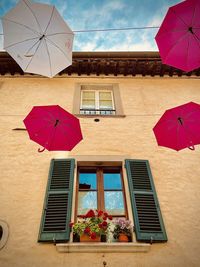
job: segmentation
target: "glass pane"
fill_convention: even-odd
[[[97,192],[79,192],[78,197],[78,215],[85,214],[90,209],[97,209]]]
[[[82,108],[86,108],[84,109],[88,108],[92,108],[95,109],[95,101],[93,100],[83,100],[82,103]]]
[[[108,213],[112,215],[123,215],[125,214],[124,205],[123,196],[122,192],[105,192],[105,208]]]
[[[120,173],[104,173],[104,189],[122,189],[121,177]]]
[[[99,99],[102,100],[112,100],[111,92],[99,92]]]
[[[112,103],[112,101],[100,100],[99,106],[100,104],[100,109],[112,109],[113,108]]]
[[[96,173],[81,173],[83,172],[79,173],[79,189],[95,189],[97,188]]]
[[[89,92],[91,91],[83,91],[82,94],[82,99],[87,99],[94,100],[95,98],[95,92],[93,91]]]

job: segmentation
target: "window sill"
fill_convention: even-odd
[[[150,244],[140,243],[102,243],[94,242],[90,243],[84,242],[86,243],[64,243],[56,244],[57,251],[61,253],[110,253],[114,253],[118,252],[123,253],[144,252],[148,252],[149,251],[151,246]]]
[[[113,118],[123,118],[127,116],[125,115],[118,115],[120,114],[116,115],[108,115],[94,114],[73,114],[77,117],[83,117],[81,118],[88,117],[92,117],[90,118],[97,117],[103,117],[106,118],[104,117]]]

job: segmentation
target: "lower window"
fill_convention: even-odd
[[[75,159],[52,159],[50,166],[49,175],[39,235],[38,242],[67,242],[71,240],[71,233],[70,222],[88,218],[96,218],[98,227],[107,229],[107,219],[110,220],[110,215],[123,228],[125,219],[128,219],[127,204],[128,203],[128,209],[134,219],[134,223],[135,237],[138,242],[167,242],[167,237],[155,188],[149,162],[148,160],[126,159],[118,165],[114,162],[100,162],[96,163],[86,162],[76,162]],[[93,239],[96,233],[100,233],[92,225],[88,225],[91,231]],[[79,235],[83,232],[83,228],[76,232],[73,225],[73,232]],[[125,191],[124,182],[125,178],[128,185]],[[103,221],[97,221],[101,214]],[[75,165],[77,165],[77,175],[75,175]],[[74,177],[78,177],[76,183],[74,183]],[[75,208],[72,204],[75,198]],[[74,184],[78,185],[74,189]],[[90,230],[86,229],[86,234]],[[127,195],[130,199],[126,200]]]
[[[77,217],[86,214],[87,211],[91,209],[96,209],[101,210],[106,212],[114,217],[125,217],[127,216],[125,196],[124,191],[124,187],[121,167],[94,167],[87,166],[89,167],[78,167],[78,180],[77,197],[76,204],[77,208],[76,213]]]

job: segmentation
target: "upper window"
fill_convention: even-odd
[[[118,84],[84,84],[77,84],[76,87],[74,97],[73,112],[75,115],[82,116],[124,116],[122,106],[120,94]]]
[[[102,115],[115,115],[115,109],[113,96],[113,92],[110,90],[83,90],[85,89],[81,90],[81,97],[80,114],[93,115],[97,115],[95,114]]]

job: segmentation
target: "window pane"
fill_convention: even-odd
[[[122,192],[105,192],[105,208],[108,213],[112,215],[124,215],[125,213],[124,207],[123,196]]]
[[[82,103],[82,108],[93,108],[94,110],[95,106],[95,101],[93,100],[83,100]]]
[[[97,188],[96,173],[81,173],[83,172],[79,173],[79,189],[95,189]]]
[[[104,173],[104,189],[122,189],[122,186],[120,173]]]
[[[99,92],[99,99],[102,100],[112,100],[111,92]]]
[[[82,93],[82,97],[83,99],[87,99],[94,100],[95,98],[95,92],[93,91],[83,91]]]
[[[113,108],[112,101],[100,100],[99,106],[100,104],[100,109],[112,109]]]
[[[78,215],[84,214],[90,209],[97,209],[97,192],[79,192],[78,197]]]

